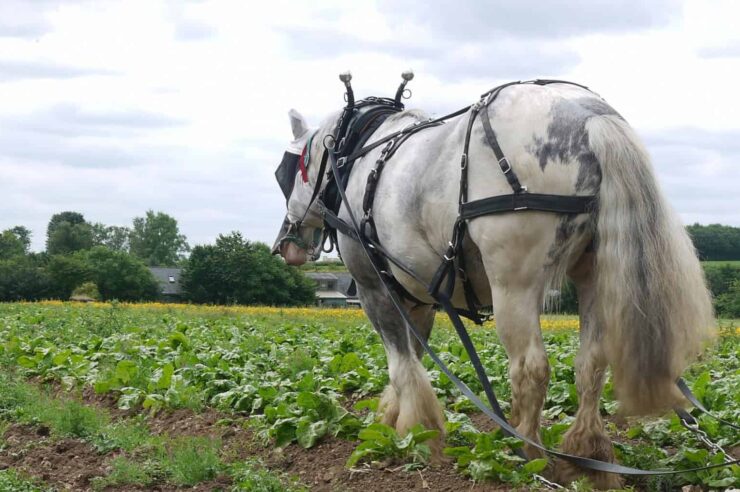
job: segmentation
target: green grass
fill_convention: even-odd
[[[302,486],[295,480],[285,476],[278,476],[271,472],[265,469],[263,464],[256,460],[249,460],[249,461],[237,463],[230,467],[230,473],[234,480],[232,492],[306,492],[309,490]]]
[[[142,415],[125,420],[113,421],[107,411],[85,405],[77,400],[54,397],[44,389],[3,371],[0,374],[0,437],[11,422],[45,426],[50,429],[52,438],[71,437],[82,439],[94,446],[102,453],[124,452],[111,459],[109,475],[92,478],[91,485],[98,491],[110,486],[143,486],[162,481],[183,486],[191,486],[213,479],[220,473],[232,474],[235,483],[234,490],[302,490],[293,482],[278,477],[252,463],[237,463],[228,466],[222,461],[220,440],[204,437],[185,436],[171,439],[165,436],[150,435]],[[0,492],[13,491],[46,491],[33,482],[20,478],[14,471],[1,471],[0,476]]]
[[[0,492],[51,492],[52,489],[40,484],[37,480],[26,478],[13,469],[7,469],[5,470],[0,470]]]
[[[163,469],[173,483],[180,485],[191,486],[204,481],[213,479],[225,468],[219,457],[220,441],[204,437],[195,437],[187,436],[178,438],[166,444],[161,451],[160,458]]]
[[[146,486],[152,483],[154,479],[150,467],[124,456],[119,456],[112,459],[110,465],[111,469],[108,475],[104,477],[96,477],[91,480],[91,484],[95,490],[102,490],[108,487],[129,485],[138,486]]]
[[[709,266],[714,266],[719,267],[729,265],[727,266],[740,267],[740,260],[717,260],[713,261],[701,261],[702,265]]]

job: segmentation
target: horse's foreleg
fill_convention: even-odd
[[[509,357],[512,389],[512,407],[511,418],[518,431],[536,442],[540,442],[539,431],[541,413],[545,398],[549,379],[549,363],[545,352],[539,325],[539,306],[541,289],[529,287],[517,287],[513,284],[495,282],[492,286],[493,300],[497,331]],[[525,451],[529,457],[541,457],[542,453],[534,447],[526,445]]]
[[[607,363],[603,352],[598,320],[593,308],[594,300],[593,271],[591,267],[593,260],[591,254],[586,254],[569,274],[576,285],[579,303],[581,345],[576,360],[576,382],[579,399],[579,407],[574,422],[565,435],[562,450],[567,453],[614,463],[614,456],[612,444],[604,429],[604,425],[599,412],[599,403],[603,388]],[[557,479],[562,483],[568,483],[585,474],[596,487],[602,489],[621,488],[621,482],[618,475],[601,472],[589,472],[564,462],[560,462],[557,468]]]
[[[390,384],[385,388],[379,404],[379,411],[382,416],[382,422],[393,427],[402,435],[416,424],[422,424],[425,428],[440,430],[440,437],[430,444],[436,455],[441,455],[444,430],[444,421],[442,409],[432,387],[425,369],[421,363],[421,347],[408,330],[405,324],[384,292],[378,289],[359,291],[363,307],[382,338],[388,360]],[[424,305],[415,306],[405,303],[410,315],[421,335],[428,339],[433,324],[434,310],[432,306]]]

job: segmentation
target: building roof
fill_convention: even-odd
[[[321,300],[334,299],[347,299],[346,295],[340,292],[336,291],[320,291],[320,290],[316,292],[316,297]]]
[[[161,293],[165,295],[180,295],[182,291],[180,284],[180,279],[182,270],[181,268],[159,267],[149,267],[150,270],[160,286]]]

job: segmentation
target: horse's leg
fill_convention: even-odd
[[[541,335],[539,323],[539,306],[541,295],[525,288],[515,289],[494,281],[492,288],[497,332],[508,354],[510,366],[509,370],[512,388],[512,423],[520,433],[540,443],[539,430],[541,413],[545,398],[549,379],[549,365]],[[530,458],[541,457],[542,453],[535,448],[525,444],[525,451]]]
[[[436,455],[440,455],[443,440],[444,424],[442,409],[433,390],[426,371],[420,361],[422,353],[420,345],[408,330],[405,323],[380,285],[376,284],[373,288],[364,288],[358,283],[358,294],[366,313],[383,340],[388,362],[390,383],[383,392],[379,406],[379,411],[382,415],[382,422],[395,428],[401,434],[407,432],[410,427],[420,423],[426,428],[440,430],[440,436],[431,446]],[[427,338],[431,332],[435,313],[432,306],[424,305],[414,305],[408,302],[403,302],[421,335]]]
[[[580,348],[576,360],[576,382],[579,399],[579,406],[575,420],[565,435],[562,450],[566,453],[614,463],[614,455],[611,441],[604,430],[604,425],[599,412],[599,403],[604,383],[607,364],[602,345],[599,324],[594,307],[595,292],[593,262],[593,253],[585,253],[571,271],[568,272],[576,287],[579,303],[580,327]],[[602,489],[621,488],[621,481],[618,475],[602,472],[587,471],[559,460],[556,473],[559,482],[568,483],[585,474],[596,487]]]
[[[545,351],[540,329],[539,314],[544,282],[538,274],[542,269],[526,268],[495,268],[511,260],[493,254],[489,256],[484,254],[483,259],[491,283],[491,287],[497,333],[507,352],[510,366],[509,370],[512,388],[512,423],[519,432],[536,442],[540,442],[539,431],[541,413],[545,398],[549,379],[549,364]],[[541,457],[543,453],[531,446],[525,444],[525,452],[532,458]]]

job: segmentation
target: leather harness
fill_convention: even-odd
[[[547,85],[554,83],[565,83],[588,89],[582,85],[560,80],[536,80],[503,84],[483,94],[478,102],[445,116],[417,123],[363,146],[387,117],[404,109],[399,99],[406,82],[399,88],[395,101],[387,98],[369,98],[355,103],[349,80],[342,79],[347,87],[347,104],[332,135],[327,135],[316,186],[307,210],[319,196],[318,205],[331,246],[336,245],[336,233],[340,232],[359,243],[397,310],[404,320],[410,332],[440,369],[475,406],[500,426],[505,435],[519,439],[551,456],[562,459],[579,467],[596,471],[639,476],[668,475],[693,472],[740,463],[739,459],[727,458],[725,462],[686,470],[644,470],[563,453],[548,448],[520,433],[509,424],[497,399],[472,341],[460,317],[465,316],[480,324],[483,320],[479,313],[480,303],[476,298],[465,271],[465,264],[462,246],[468,221],[481,216],[500,213],[516,213],[530,210],[564,214],[580,214],[593,212],[598,203],[595,195],[559,195],[531,193],[522,184],[500,146],[490,122],[488,107],[506,87],[517,84]],[[468,112],[469,116],[460,163],[459,213],[452,230],[449,245],[435,274],[429,284],[409,267],[382,247],[378,239],[372,211],[378,181],[388,160],[411,135]],[[402,297],[424,304],[406,291],[390,272],[389,262],[428,288],[427,292],[446,311],[470,359],[490,406],[486,406],[468,386],[453,374],[420,333],[403,304]],[[512,190],[511,194],[468,201],[467,188],[468,153],[472,128],[477,116],[481,120],[487,141],[502,172]],[[383,145],[382,153],[368,176],[363,201],[363,217],[358,221],[346,198],[345,190],[354,161]],[[676,382],[680,391],[698,410],[735,429],[739,429],[738,425],[719,419],[702,406],[681,378]],[[458,271],[464,287],[467,309],[454,309],[451,300]],[[695,433],[699,424],[691,414],[680,408],[675,408],[680,422]],[[348,223],[337,216],[342,200],[350,218]],[[328,181],[324,191],[320,192],[325,173]],[[514,451],[526,461],[526,457],[520,447]]]
[[[531,210],[570,214],[590,213],[596,201],[596,196],[570,196],[530,193],[520,182],[514,170],[502,151],[490,122],[488,107],[505,87],[516,84],[528,84],[545,85],[553,83],[573,83],[556,80],[537,80],[526,82],[515,82],[499,86],[482,95],[479,102],[443,117],[417,123],[383,138],[366,147],[362,146],[387,117],[402,110],[404,106],[386,98],[371,98],[363,100],[350,109],[346,108],[335,128],[334,139],[340,142],[336,149],[328,148],[326,152],[332,160],[336,161],[339,177],[330,174],[325,190],[319,196],[319,206],[330,240],[336,240],[336,230],[358,241],[358,235],[351,225],[337,217],[342,198],[338,191],[339,186],[345,188],[354,162],[375,148],[385,145],[378,160],[368,176],[363,199],[363,215],[359,230],[363,240],[371,244],[378,260],[386,264],[383,273],[403,297],[421,304],[428,304],[414,297],[390,273],[387,263],[391,263],[416,279],[410,269],[385,251],[379,243],[372,211],[377,185],[386,163],[410,136],[425,129],[443,124],[447,120],[470,111],[460,163],[459,215],[453,227],[448,248],[441,256],[442,261],[427,290],[435,300],[446,279],[446,294],[451,297],[456,275],[461,276],[467,307],[456,311],[480,325],[483,321],[480,310],[486,307],[477,299],[465,269],[463,249],[467,221],[484,215]],[[471,201],[467,200],[467,184],[468,154],[471,132],[477,116],[481,120],[487,141],[513,193]],[[417,278],[424,286],[428,283]]]

